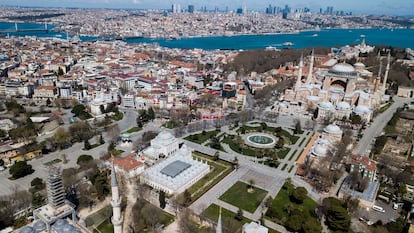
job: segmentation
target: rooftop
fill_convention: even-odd
[[[192,165],[179,160],[176,160],[165,167],[160,171],[161,173],[171,177],[173,178],[175,177],[190,167]]]

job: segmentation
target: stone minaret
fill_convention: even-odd
[[[299,66],[298,74],[296,83],[295,87],[295,91],[297,92],[301,86],[302,71],[303,65],[303,54],[302,54],[300,59]]]
[[[378,91],[379,89],[380,83],[381,85],[381,80],[382,66],[382,62],[380,59],[380,64],[378,74],[376,80],[375,78],[375,83],[374,92]]]
[[[314,51],[312,48],[312,51],[311,56],[309,69],[306,82],[308,84],[310,84],[312,80],[313,75],[314,59]]]
[[[123,218],[121,214],[121,203],[122,199],[120,196],[117,182],[115,170],[113,162],[112,161],[111,174],[111,183],[112,197],[111,204],[113,208],[113,212],[112,221],[114,228],[114,233],[122,233],[122,226]]]
[[[387,61],[386,71],[385,71],[383,83],[382,90],[383,94],[385,94],[386,86],[386,84],[389,72],[390,66],[390,62],[391,58],[390,56],[390,52],[388,52]]]
[[[216,229],[216,233],[222,233],[222,228],[221,213],[221,208],[220,206],[219,215],[219,216]]]

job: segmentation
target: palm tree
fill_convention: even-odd
[[[252,191],[254,189],[254,185],[255,183],[253,179],[250,179],[249,182],[249,186]]]

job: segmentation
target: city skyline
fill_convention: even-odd
[[[228,0],[197,1],[191,0],[178,0],[174,1],[152,0],[82,0],[62,0],[60,1],[40,0],[35,3],[31,0],[4,0],[2,3],[3,6],[40,7],[68,7],[91,8],[113,8],[144,9],[170,9],[173,4],[180,4],[182,9],[187,9],[187,5],[194,5],[195,9],[197,10],[204,6],[211,10],[217,7],[221,10],[227,9],[232,10],[245,6],[248,10],[263,11],[270,5],[282,7],[287,4],[293,9],[308,7],[313,12],[318,12],[321,8],[324,12],[328,6],[333,6],[334,11],[352,12],[356,13],[400,15],[413,15],[412,10],[414,7],[414,2],[410,0],[396,0],[392,2],[371,0],[363,1],[351,0],[345,1],[339,0],[325,1],[321,0],[309,1],[300,0],[282,1],[277,1],[261,0],[257,1],[249,0],[238,0],[234,1]]]

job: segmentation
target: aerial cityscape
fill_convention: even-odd
[[[14,1],[4,0],[0,6],[0,188],[0,233],[82,233],[133,233],[138,232],[181,233],[313,233],[348,232],[397,233],[414,232],[414,84],[414,20],[411,1],[401,0],[390,3],[371,1],[315,1],[308,3],[298,0],[286,2],[250,1],[151,1],[145,0],[111,1]]]

